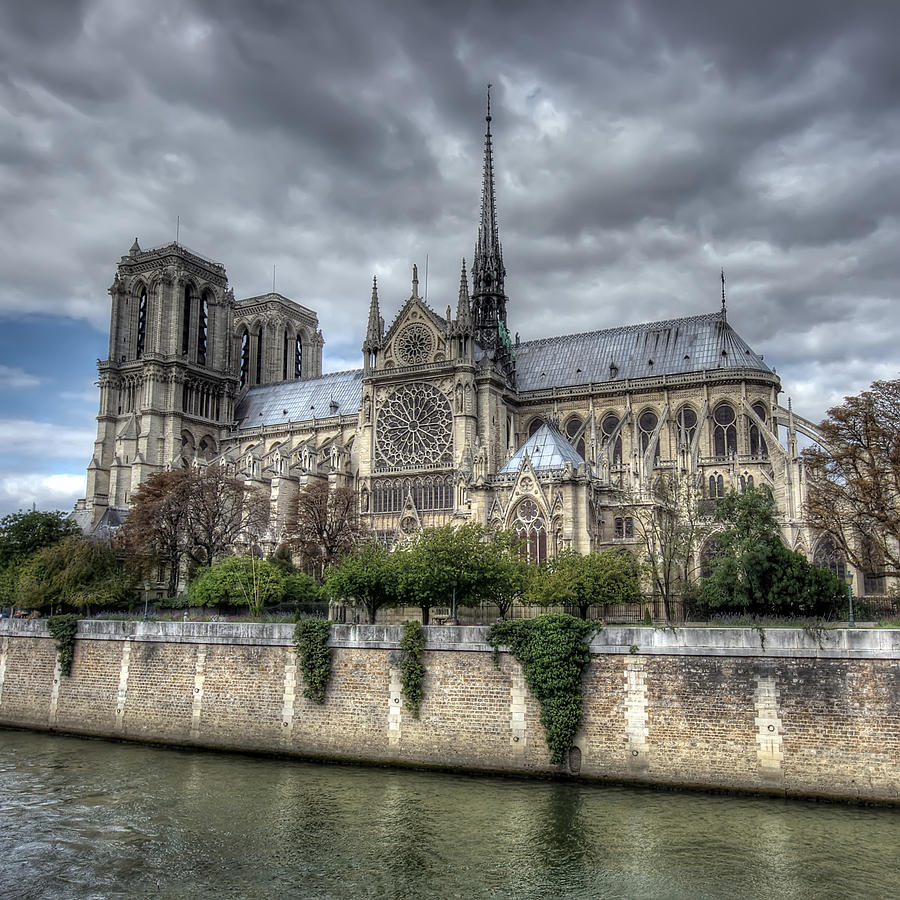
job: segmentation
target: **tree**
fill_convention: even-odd
[[[900,379],[875,382],[858,396],[845,397],[844,403],[829,410],[819,428],[824,446],[804,450],[808,482],[806,513],[811,526],[830,535],[853,565],[866,572],[882,575],[900,575],[900,427]]]
[[[307,485],[299,492],[286,538],[301,559],[301,566],[309,573],[321,576],[324,570],[349,551],[364,535],[366,530],[359,520],[359,500],[357,492],[348,486],[331,489],[327,481],[317,481]]]
[[[412,544],[395,551],[398,555],[400,589],[401,595],[408,605],[418,605],[422,611],[423,624],[428,624],[430,607],[452,605],[454,597],[457,606],[473,607],[485,598],[488,573],[484,529],[481,525],[469,523],[458,527],[451,525],[423,529]]]
[[[17,604],[27,608],[49,608],[51,612],[62,607],[70,607],[89,612],[91,606],[117,607],[132,601],[138,581],[138,572],[124,565],[120,557],[106,541],[80,536],[67,537],[56,543],[39,550],[23,563],[19,571],[16,588]]]
[[[177,592],[179,575],[182,561],[191,548],[189,517],[193,491],[199,474],[191,469],[176,469],[171,471],[152,474],[142,483],[132,498],[132,507],[122,533],[122,540],[126,553],[139,564],[146,574],[161,563],[168,567],[168,596],[173,597]]]
[[[269,498],[260,488],[228,475],[219,466],[212,466],[195,476],[188,502],[188,523],[191,551],[195,560],[209,566],[220,556],[231,550],[238,543],[251,544],[262,536],[269,522]]]
[[[598,552],[582,555],[570,550],[564,550],[548,564],[543,572],[533,578],[529,591],[529,599],[538,605],[549,606],[578,607],[580,618],[586,619],[590,606],[635,603],[640,601],[640,566],[632,554],[623,550],[608,549]]]
[[[366,611],[369,623],[375,624],[378,609],[398,604],[400,597],[398,586],[398,557],[373,538],[357,545],[338,562],[331,565],[325,572],[325,584],[327,593],[337,601],[349,601],[352,605],[361,607]]]
[[[788,550],[782,543],[772,495],[768,488],[751,488],[741,495],[733,491],[717,501],[715,519],[725,527],[715,535],[718,551],[711,574],[701,583],[700,602],[711,608],[746,612],[751,614],[822,615],[832,611],[842,602],[843,588],[839,580],[828,571],[814,567],[801,554]]]
[[[692,581],[692,567],[696,549],[710,528],[699,514],[699,498],[694,476],[676,474],[663,474],[655,484],[653,501],[645,504],[632,503],[621,508],[621,514],[627,513],[632,517],[634,532],[643,544],[648,573],[655,593],[662,599],[667,621],[672,621],[672,602],[683,594]]]
[[[0,568],[23,561],[38,550],[56,543],[66,537],[80,534],[78,526],[62,511],[33,511],[25,512],[21,510],[15,513],[9,514],[0,519]]]
[[[267,606],[283,600],[285,589],[285,577],[280,568],[268,560],[262,560],[252,556],[233,556],[226,558],[210,567],[202,569],[188,587],[188,594],[192,605],[216,606],[221,605],[248,606],[251,615],[259,617]]]
[[[512,531],[499,531],[484,545],[484,569],[482,579],[482,598],[498,607],[500,617],[505,617],[513,603],[525,596],[531,579],[536,568],[521,557],[521,539]]]

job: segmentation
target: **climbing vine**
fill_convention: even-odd
[[[305,683],[303,695],[318,704],[324,704],[327,685],[331,674],[331,652],[327,645],[331,623],[326,620],[314,618],[301,618],[296,621],[294,633],[294,644],[299,660]]]
[[[505,645],[521,664],[527,685],[541,705],[541,722],[544,727],[552,764],[559,765],[565,763],[582,716],[581,677],[590,657],[588,640],[598,629],[598,625],[564,614],[547,614],[531,619],[499,621],[490,628],[488,641],[494,649],[494,657],[497,662],[499,646]]]
[[[409,621],[404,624],[404,629],[400,644],[401,656],[399,664],[402,692],[406,707],[412,712],[414,717],[418,718],[420,705],[423,698],[422,684],[424,679],[425,669],[421,661],[421,656],[425,647],[424,633],[420,624],[414,621]]]
[[[74,646],[79,616],[75,614],[62,614],[49,617],[47,621],[47,628],[56,643],[61,674],[70,676],[74,655]]]

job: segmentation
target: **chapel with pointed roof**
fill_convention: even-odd
[[[86,531],[121,523],[136,489],[148,474],[179,466],[219,464],[234,475],[265,486],[273,501],[269,548],[277,547],[299,490],[316,481],[357,490],[363,519],[388,544],[409,539],[422,527],[469,521],[519,531],[530,559],[541,562],[566,548],[581,552],[618,545],[641,552],[633,517],[658,503],[659,481],[688,485],[707,501],[754,484],[767,484],[774,492],[786,543],[838,571],[844,563],[803,525],[803,475],[796,434],[816,435],[815,426],[779,404],[780,378],[732,327],[726,312],[723,274],[721,306],[706,314],[522,342],[511,339],[507,315],[515,316],[515,301],[509,299],[498,222],[490,105],[487,101],[480,215],[470,269],[462,262],[455,311],[437,312],[422,298],[414,265],[409,296],[386,328],[377,283],[373,280],[360,369],[322,374],[322,335],[315,312],[275,292],[236,301],[222,266],[176,243],[143,251],[137,241],[119,263],[113,284],[109,359],[100,362],[100,413],[85,497],[75,514]]]

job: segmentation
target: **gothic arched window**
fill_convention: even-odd
[[[142,358],[145,349],[147,324],[147,312],[148,300],[146,287],[142,286],[139,298],[138,311],[138,318],[136,348],[136,358]]]
[[[190,329],[192,306],[192,290],[190,285],[186,285],[184,289],[183,304],[181,347],[181,354],[186,356],[189,352],[190,340]]]
[[[523,558],[532,563],[540,563],[545,561],[547,557],[547,538],[546,523],[536,503],[530,499],[522,500],[516,509],[513,525],[513,529],[522,542],[520,551]]]
[[[291,350],[289,338],[289,333],[287,329],[284,330],[283,345],[283,363],[282,380],[288,380],[289,364],[290,350]]]
[[[709,476],[709,497],[714,499],[724,497],[725,493],[724,488],[724,480],[722,474],[714,474]]]
[[[301,378],[302,360],[302,345],[300,337],[298,336],[295,341],[294,354],[294,378]]]
[[[263,348],[263,329],[260,325],[260,329],[255,336],[256,350],[256,357],[255,384],[259,384],[262,383]]]
[[[715,537],[710,537],[703,546],[700,553],[700,571],[701,577],[706,578],[711,575],[716,561],[722,556],[722,549],[720,541]]]
[[[240,338],[240,371],[239,384],[241,388],[245,387],[248,383],[249,379],[250,359],[250,339],[248,330],[244,328],[241,333]]]
[[[571,443],[583,428],[583,421],[579,415],[573,415],[565,422],[565,433]],[[577,452],[584,458],[586,455],[585,439],[581,436],[574,445]]]
[[[815,566],[827,569],[843,581],[847,571],[846,565],[843,556],[832,539],[829,537],[824,537],[819,543],[814,556],[814,564]]]
[[[529,438],[535,434],[543,424],[543,418],[537,417],[531,421],[528,430],[528,436]]]
[[[608,444],[612,435],[616,430],[619,424],[619,419],[615,414],[609,413],[601,420],[601,428],[604,438],[604,444]],[[612,466],[617,467],[622,465],[622,443],[621,434],[617,434],[615,440],[614,445],[611,447],[610,460]]]
[[[723,403],[716,407],[713,415],[714,425],[713,443],[714,447],[714,456],[723,457],[736,452],[736,418],[734,410],[729,404]]]
[[[199,304],[198,313],[197,344],[197,362],[201,365],[206,365],[206,361],[208,344],[208,304],[207,297],[204,295]]]
[[[767,457],[768,453],[765,438],[761,435],[760,430],[756,423],[748,417],[749,429],[749,450],[751,455],[758,456]],[[764,424],[766,421],[766,411],[765,407],[762,403],[758,402],[752,405],[753,411]]]
[[[683,450],[689,450],[693,442],[696,433],[697,423],[697,416],[694,410],[689,406],[683,406],[679,411],[676,417],[677,429],[677,444],[679,448]]]
[[[639,417],[638,421],[640,449],[642,455],[646,454],[649,447],[652,436],[658,424],[658,417],[654,411],[650,410],[645,410]],[[659,441],[657,440],[654,449],[654,463],[659,456]]]

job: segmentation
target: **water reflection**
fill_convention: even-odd
[[[898,811],[624,789],[567,783],[460,777],[383,769],[330,766],[153,748],[0,730],[0,895],[19,898],[202,897],[445,898],[449,897],[572,898],[636,897],[689,898],[893,896],[900,872],[896,856]]]

